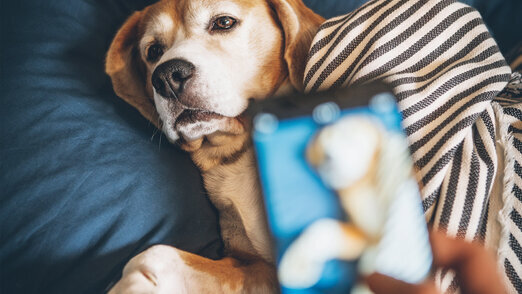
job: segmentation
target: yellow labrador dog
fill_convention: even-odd
[[[132,15],[118,32],[111,45],[107,56],[106,69],[112,80],[116,93],[133,106],[165,133],[169,140],[178,144],[189,153],[201,171],[210,199],[219,211],[221,232],[225,247],[226,258],[217,261],[208,259],[168,246],[154,246],[132,259],[124,269],[122,278],[109,293],[273,293],[279,291],[264,210],[256,174],[253,150],[249,138],[249,124],[242,116],[250,98],[263,99],[302,89],[303,74],[309,47],[313,37],[323,19],[309,9],[299,0],[163,0]]]

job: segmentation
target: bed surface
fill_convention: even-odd
[[[102,293],[117,278],[127,260],[152,244],[168,244],[212,258],[219,258],[221,249],[216,213],[206,198],[199,174],[187,155],[169,144],[140,114],[114,95],[109,78],[103,72],[104,55],[117,29],[131,12],[155,1],[145,0],[57,0],[41,1],[1,1],[0,14],[1,28],[0,53],[2,106],[0,110],[1,141],[0,210],[0,293]],[[522,19],[513,13],[522,10],[521,1],[469,1],[464,2],[475,5],[481,12],[505,54],[522,38],[516,27],[522,27]],[[307,4],[323,15],[329,17],[353,10],[363,1],[305,0]]]

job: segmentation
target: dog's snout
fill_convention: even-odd
[[[180,59],[172,59],[158,66],[153,73],[152,78],[152,83],[157,93],[166,98],[175,98],[184,91],[183,90],[186,83],[193,75],[196,67],[190,62]]]

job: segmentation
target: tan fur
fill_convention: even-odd
[[[107,55],[106,70],[107,74],[111,77],[115,92],[128,103],[135,107],[146,118],[158,127],[159,118],[150,95],[145,89],[143,80],[145,79],[144,66],[141,61],[141,58],[137,50],[136,45],[140,38],[140,29],[141,21],[147,10],[136,12],[128,19],[123,27],[119,30],[112,43]]]
[[[323,23],[323,18],[311,11],[310,9],[303,5],[301,0],[289,0],[285,1],[275,0],[267,0],[274,8],[278,15],[285,37],[285,52],[284,56],[289,72],[290,83],[299,91],[303,91],[303,79],[309,47],[317,30],[319,24]]]
[[[110,75],[116,94],[136,108],[148,119],[171,136],[164,120],[170,115],[162,99],[157,100],[151,81],[152,74],[157,65],[146,61],[146,51],[151,44],[159,40],[168,50],[159,63],[183,53],[175,48],[192,41],[199,42],[208,38],[207,46],[224,58],[234,58],[235,46],[247,46],[258,62],[254,72],[259,72],[246,81],[230,82],[241,88],[244,101],[236,101],[245,105],[248,98],[264,99],[278,93],[287,93],[289,89],[302,90],[302,80],[307,55],[313,36],[323,19],[309,9],[299,0],[183,0],[173,1],[163,0],[133,14],[117,33],[107,55],[106,72]],[[227,257],[217,262],[167,246],[154,246],[134,258],[127,264],[122,278],[110,293],[130,293],[142,291],[149,293],[271,293],[278,292],[273,256],[257,174],[253,149],[250,140],[248,120],[239,113],[234,117],[225,118],[219,121],[219,129],[196,139],[180,139],[176,142],[190,154],[194,162],[200,167],[209,198],[219,211],[221,230]],[[220,37],[210,36],[193,24],[201,20],[201,12],[222,4],[226,7],[236,7],[237,12],[247,26],[251,17],[257,21],[243,37],[249,40],[238,39],[232,34]],[[195,99],[206,98],[195,87],[190,94]],[[236,66],[249,60],[232,60],[229,65]],[[222,69],[232,77],[237,75],[228,71],[228,66]],[[265,39],[269,31],[272,42]],[[182,56],[190,62],[192,56]],[[162,112],[158,113],[158,107],[163,107]],[[163,106],[157,105],[158,101],[162,102]]]

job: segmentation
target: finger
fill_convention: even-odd
[[[497,270],[497,264],[493,255],[480,245],[460,240],[449,238],[444,234],[439,232],[432,232],[430,236],[434,257],[434,265],[438,267],[443,267],[450,268],[455,270],[463,293],[481,293],[485,294],[506,293],[500,276]]]
[[[466,260],[470,260],[475,256],[482,254],[484,249],[479,245],[448,237],[447,235],[441,232],[430,232],[430,240],[433,252],[434,253],[433,260],[434,265],[440,267],[449,267],[453,268],[457,267]]]
[[[372,291],[376,294],[440,294],[437,290],[435,285],[431,283],[415,284],[410,284],[387,276],[380,274],[376,273],[369,276],[365,278],[367,284]]]

